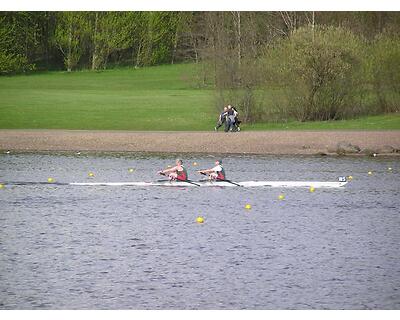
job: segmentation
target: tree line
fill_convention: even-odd
[[[400,59],[400,15],[396,12],[1,12],[0,17],[0,74],[4,75],[45,70],[65,70],[70,71],[86,69],[99,70],[120,66],[131,66],[136,67],[183,62],[194,62],[199,67],[195,85],[215,88],[215,102],[218,107],[229,102],[239,106],[246,121],[297,119],[301,121],[339,119],[365,114],[399,111]]]
[[[15,73],[36,70],[65,70],[70,71],[82,69],[89,69],[96,70],[105,69],[110,65],[126,65],[143,66],[168,63],[174,63],[177,38],[182,22],[183,14],[171,12],[1,12],[0,17],[0,74]]]

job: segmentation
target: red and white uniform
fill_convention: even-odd
[[[213,171],[210,175],[211,178],[217,180],[225,180],[225,172],[222,166],[222,165],[218,164],[220,165],[216,165],[214,168],[210,169]]]

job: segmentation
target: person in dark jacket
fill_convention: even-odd
[[[228,108],[226,107],[224,107],[223,111],[219,116],[219,117],[216,127],[214,129],[215,131],[219,131],[218,130],[221,126],[225,124],[226,126],[226,120]]]

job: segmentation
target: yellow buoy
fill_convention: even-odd
[[[133,171],[134,173],[134,169],[130,168],[129,167],[128,172],[132,173]]]
[[[368,175],[372,175],[372,171],[370,171],[369,170]]]
[[[0,183],[0,189],[3,189],[4,187],[4,185]]]
[[[167,165],[167,168],[171,168],[171,165]]]
[[[94,173],[93,172],[89,172],[88,175],[90,177],[94,177]]]
[[[352,180],[354,178],[350,175],[346,178],[348,178],[348,180]]]
[[[54,179],[50,177],[46,180],[50,183],[53,183],[54,181]]]
[[[309,189],[309,190],[311,193],[315,191],[315,189],[312,185]]]
[[[284,200],[285,198],[286,197],[282,194],[278,196],[279,201],[280,200]]]
[[[198,165],[197,162],[193,162],[193,166],[197,166]]]
[[[251,204],[246,204],[245,207],[245,209],[250,210],[252,208]]]
[[[197,216],[196,222],[200,224],[204,223],[204,218],[200,216],[198,218]]]

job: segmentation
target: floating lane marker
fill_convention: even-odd
[[[196,218],[196,222],[199,224],[205,223],[204,222],[204,218],[200,216]]]
[[[286,197],[282,194],[278,196],[279,201],[280,200],[284,200],[285,198]]]
[[[372,175],[373,173],[374,172],[370,171],[369,170],[368,175]]]
[[[388,171],[392,171],[392,168],[390,167],[388,167]]]
[[[134,169],[133,168],[129,168],[128,171],[128,172],[133,173],[134,171]]]
[[[4,184],[0,183],[0,189],[3,189],[4,188]]]
[[[309,190],[311,193],[315,192],[315,189],[312,185],[309,189]]]
[[[251,204],[246,204],[245,207],[245,209],[250,210],[252,208]]]
[[[94,173],[93,172],[89,172],[88,175],[90,177],[94,177]]]
[[[348,180],[352,180],[353,178],[354,177],[350,175],[346,178],[348,178]]]
[[[47,179],[48,184],[49,183],[53,183],[54,181],[54,179],[50,177]]]
[[[197,162],[193,162],[193,166],[197,166],[198,165]]]

